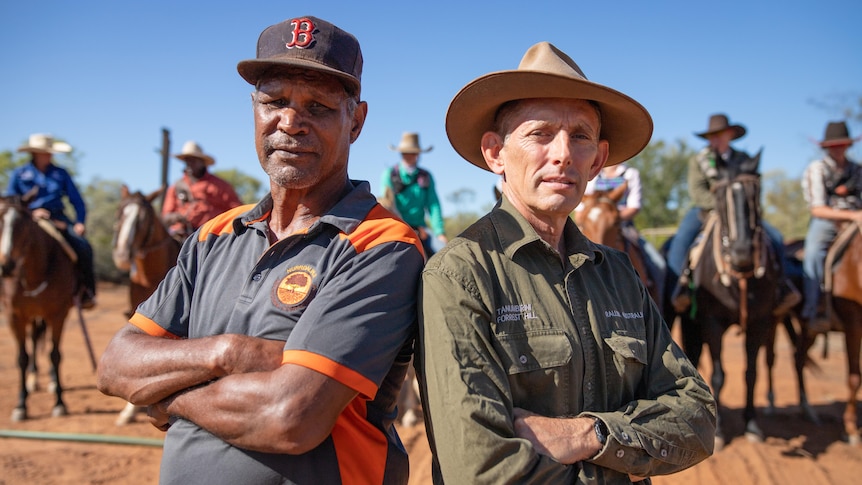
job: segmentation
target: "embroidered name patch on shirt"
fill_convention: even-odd
[[[499,323],[534,319],[538,318],[532,308],[532,304],[517,304],[515,305],[505,305],[496,309],[496,322]]]

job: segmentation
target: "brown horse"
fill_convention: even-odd
[[[129,291],[130,307],[126,315],[130,317],[139,304],[151,295],[170,269],[175,266],[181,243],[172,237],[150,202],[163,193],[161,189],[144,196],[141,192],[130,193],[125,184],[121,189],[121,198],[116,214],[112,250],[113,261],[119,270],[129,271],[130,279]],[[136,412],[141,409],[129,403],[117,419],[116,425],[123,425],[133,420]]]
[[[52,412],[53,416],[67,415],[67,410],[62,398],[63,389],[60,383],[60,341],[66,318],[75,301],[76,274],[73,261],[63,244],[48,233],[33,217],[27,206],[27,196],[21,198],[14,196],[0,198],[0,265],[3,271],[3,304],[9,324],[18,344],[18,363],[20,371],[20,383],[18,403],[12,414],[12,421],[20,421],[28,418],[26,403],[29,392],[35,391],[36,347],[39,333],[49,331],[52,346],[50,353],[51,366],[49,391],[54,392],[56,400]],[[27,348],[28,333],[32,342],[32,348],[29,354]],[[56,237],[63,238],[58,232]]]
[[[609,191],[597,191],[583,196],[580,210],[575,212],[575,222],[586,237],[595,243],[602,244],[626,253],[644,284],[656,302],[661,301],[657,282],[653,282],[647,269],[646,256],[638,243],[630,239],[624,234],[618,204],[627,191],[627,184],[623,184]]]
[[[862,275],[859,270],[862,264],[862,226],[858,223],[848,223],[844,230],[850,239],[842,249],[840,256],[831,267],[831,290],[828,302],[835,318],[841,323],[845,337],[845,349],[848,361],[848,398],[843,415],[844,429],[849,443],[857,446],[860,442],[860,434],[857,417],[857,397],[860,386],[860,344],[862,344]],[[840,235],[837,241],[844,239]]]
[[[772,311],[777,302],[779,278],[781,274],[781,267],[762,226],[760,207],[760,180],[759,175],[744,173],[713,187],[717,208],[710,217],[714,218],[706,223],[701,246],[696,246],[690,258],[697,263],[691,275],[693,294],[691,310],[679,314],[685,350],[692,362],[699,363],[703,343],[706,343],[713,368],[710,384],[718,406],[724,382],[724,369],[721,361],[722,337],[731,325],[738,324],[745,337],[746,369],[746,403],[744,412],[745,434],[749,440],[758,441],[763,440],[763,433],[757,423],[754,402],[754,393],[757,374],[757,356],[760,348],[768,345],[776,323]],[[716,433],[716,449],[722,449],[725,439],[719,416]]]

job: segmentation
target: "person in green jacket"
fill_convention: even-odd
[[[418,165],[420,154],[432,151],[433,145],[422,150],[417,133],[404,132],[398,147],[390,146],[391,150],[401,153],[401,162],[384,170],[381,180],[382,193],[381,198],[385,200],[394,200],[394,207],[399,216],[416,231],[422,241],[427,258],[448,242],[444,230],[444,221],[432,174]]]
[[[627,484],[691,467],[711,455],[715,446],[716,404],[709,387],[673,339],[662,315],[624,253],[588,241],[569,216],[583,195],[587,184],[604,166],[618,164],[638,154],[649,141],[653,124],[647,110],[626,95],[587,80],[572,58],[545,41],[529,48],[517,70],[490,73],[471,82],[456,95],[447,110],[446,129],[453,148],[471,163],[505,178],[499,203],[426,262],[420,285],[419,345],[416,357],[430,447],[434,484],[558,483]]]

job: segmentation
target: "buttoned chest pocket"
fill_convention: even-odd
[[[620,387],[623,399],[631,399],[636,398],[639,384],[642,380],[647,361],[647,346],[645,337],[642,333],[623,333],[615,331],[609,335],[602,338],[605,344],[603,351],[605,357],[606,365],[613,365],[615,372],[608,375],[614,375],[620,378]],[[609,385],[609,390],[617,387]]]
[[[569,414],[571,402],[570,393],[571,362],[573,353],[571,340],[564,332],[551,330],[542,330],[515,334],[497,335],[495,343],[496,351],[507,374],[514,406],[524,408],[543,415],[554,416]]]

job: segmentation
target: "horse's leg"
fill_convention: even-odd
[[[843,415],[844,427],[848,441],[851,445],[856,446],[860,444],[860,435],[857,418],[857,397],[860,387],[860,344],[862,344],[862,311],[853,315],[854,321],[845,321],[845,341],[848,363],[848,400]]]
[[[720,451],[723,447],[725,443],[725,439],[724,432],[721,425],[721,414],[720,395],[724,384],[725,376],[723,367],[721,361],[723,329],[719,323],[710,318],[703,319],[702,324],[706,325],[704,333],[704,337],[712,365],[712,375],[710,381],[716,404],[716,420],[715,445],[715,451]]]
[[[63,390],[60,381],[60,365],[61,361],[60,342],[64,324],[65,314],[61,318],[53,320],[50,325],[51,329],[51,337],[52,347],[50,357],[52,365],[51,372],[51,382],[54,387],[53,391],[56,399],[55,404],[52,410],[52,416],[56,417],[68,415],[66,407],[62,399],[62,394]]]
[[[44,336],[46,332],[46,325],[43,319],[37,317],[30,326],[31,356],[29,360],[26,373],[26,385],[29,393],[33,393],[39,391],[38,376],[38,367],[37,358],[40,348],[44,346]]]
[[[400,391],[398,401],[398,406],[402,415],[400,421],[403,426],[408,427],[412,427],[418,422],[420,418],[418,414],[419,402],[416,381],[415,371],[411,361]]]
[[[20,386],[19,391],[18,402],[12,413],[11,418],[11,422],[19,422],[28,419],[26,405],[26,401],[28,396],[27,379],[27,373],[30,358],[27,352],[27,336],[26,323],[22,324],[19,317],[11,316],[10,320],[18,345],[18,352],[17,361],[19,369],[19,382]]]
[[[144,406],[137,406],[127,401],[125,408],[119,413],[117,420],[115,422],[115,426],[123,426],[131,422],[135,421],[137,413],[145,408]]]
[[[791,340],[795,343],[794,361],[797,380],[799,399],[799,404],[804,416],[810,421],[818,425],[820,424],[819,416],[808,401],[805,383],[804,370],[808,360],[808,353],[815,339],[808,334],[807,320],[788,315],[784,319],[786,328],[789,334],[792,332]],[[797,321],[799,325],[799,331],[797,334],[791,318]]]
[[[746,391],[746,402],[744,411],[745,435],[748,440],[754,442],[762,442],[764,437],[763,431],[759,427],[757,423],[757,415],[754,403],[754,393],[757,376],[757,359],[759,350],[763,344],[763,336],[755,334],[754,330],[758,330],[757,325],[750,325],[745,337],[746,367],[745,373]]]
[[[777,325],[771,325],[767,334],[766,341],[766,355],[767,377],[768,388],[767,391],[767,396],[768,404],[766,412],[767,415],[773,415],[775,411],[774,377],[773,373],[775,361],[775,343],[777,331]]]

